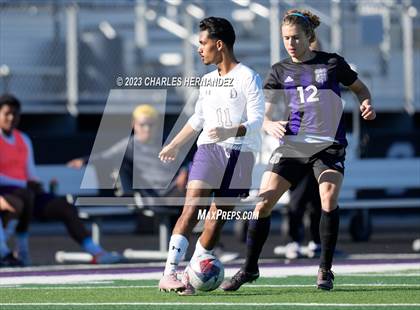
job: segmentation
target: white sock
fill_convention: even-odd
[[[205,254],[209,254],[213,255],[213,253],[214,249],[210,250],[205,249],[201,244],[199,239],[198,238],[196,245],[194,253],[191,259],[192,259],[200,255]]]
[[[18,220],[16,219],[10,219],[5,229],[5,233],[6,243],[15,233],[16,227],[18,223]]]
[[[177,235],[172,235],[169,244],[168,255],[165,267],[164,274],[164,275],[168,275],[176,271],[178,265],[186,253],[189,243],[187,239],[187,238],[182,235],[176,234]]]
[[[4,233],[3,225],[1,217],[0,218],[0,258],[1,258],[10,253],[10,250],[7,245],[6,240],[5,231]]]

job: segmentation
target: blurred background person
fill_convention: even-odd
[[[78,216],[77,209],[62,197],[57,197],[50,193],[45,193],[36,173],[32,144],[29,137],[17,129],[20,118],[21,104],[17,98],[9,94],[0,95],[0,155],[0,193],[4,195],[9,194],[20,198],[24,203],[26,210],[33,210],[33,212],[25,212],[25,217],[20,220],[9,220],[7,231],[16,231],[17,251],[17,258],[25,265],[31,264],[28,240],[29,234],[28,228],[31,217],[42,221],[57,220],[64,223],[70,236],[87,252],[93,256],[92,263],[118,263],[121,259],[119,254],[106,251],[98,244],[93,241],[89,233]]]

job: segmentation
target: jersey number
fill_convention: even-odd
[[[310,85],[305,88],[306,93],[307,92],[311,92],[308,97],[307,100],[307,102],[317,102],[319,101],[318,94],[318,90],[315,85]],[[300,101],[301,103],[305,103],[305,101],[304,90],[302,86],[298,86],[300,87],[297,87],[298,93],[299,91]]]
[[[219,108],[216,110],[218,122],[221,127],[230,127],[232,126],[232,122],[230,116],[229,108],[227,108],[222,111],[222,108]]]

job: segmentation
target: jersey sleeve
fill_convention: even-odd
[[[259,132],[262,126],[263,120],[264,119],[265,103],[264,94],[262,88],[262,82],[258,74],[254,74],[245,84],[245,91],[247,103],[246,105],[247,117],[247,121],[243,124],[247,130],[247,134],[254,132]]]
[[[279,81],[278,73],[274,66],[272,66],[268,74],[265,79],[263,86],[264,89],[265,101],[270,103],[277,104],[279,101],[279,93],[280,93],[279,89],[282,89],[282,85]]]
[[[204,122],[203,107],[202,109],[203,99],[202,89],[199,90],[199,95],[198,99],[196,103],[195,110],[194,114],[189,118],[188,122],[193,129],[198,132],[202,130]]]
[[[351,69],[350,65],[346,62],[344,58],[338,55],[337,56],[337,70],[338,82],[342,83],[344,86],[348,86],[352,84],[357,80],[358,76],[357,72]]]

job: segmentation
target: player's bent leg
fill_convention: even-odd
[[[31,264],[29,252],[29,244],[28,240],[29,236],[28,231],[29,225],[32,217],[34,200],[35,195],[30,189],[24,188],[18,188],[9,193],[14,197],[17,197],[23,205],[20,205],[24,207],[17,213],[19,214],[17,219],[11,219],[7,225],[6,232],[8,236],[14,233],[16,237],[15,242],[16,244],[17,256],[22,265],[27,266]]]
[[[326,290],[331,290],[333,287],[334,276],[331,270],[334,253],[337,241],[339,225],[339,219],[338,198],[339,193],[343,179],[343,175],[339,172],[334,170],[324,170],[318,178],[321,203],[322,207],[320,223],[321,254],[320,261],[320,266],[317,279],[317,287]]]
[[[119,253],[107,251],[99,244],[93,241],[88,231],[79,217],[76,208],[63,197],[55,197],[45,193],[43,200],[45,202],[43,207],[39,208],[39,212],[36,213],[41,220],[57,220],[62,222],[65,226],[69,235],[74,241],[80,245],[82,249],[92,255],[91,264],[113,264],[122,262],[123,258]]]
[[[327,170],[322,172],[318,179],[320,196],[321,198],[321,203],[322,209],[326,212],[330,212],[337,208],[338,202],[338,198],[341,187],[343,180],[343,174],[337,171],[333,170]]]
[[[225,223],[226,223],[226,219],[220,218],[209,218],[205,220],[204,229],[199,239],[200,244],[207,250],[213,250],[216,246],[219,241],[221,232]],[[209,210],[210,214],[217,214],[218,210],[228,211],[232,211],[234,208],[234,206],[221,206],[217,204],[212,204]]]
[[[254,211],[259,214],[258,218],[263,218],[271,216],[271,212],[277,202],[280,198],[290,187],[291,183],[283,177],[273,172],[266,171],[263,175],[259,192],[258,196],[262,199],[256,206]]]
[[[208,206],[203,202],[210,196],[211,190],[203,181],[194,180],[189,182],[186,195],[186,199],[182,213],[175,226],[169,243],[168,255],[163,276],[159,283],[159,289],[162,291],[177,291],[185,289],[185,285],[178,279],[176,271],[179,263],[183,258],[187,250],[189,243],[188,239],[198,221],[198,210],[201,208],[207,208]]]
[[[250,220],[248,227],[247,242],[247,251],[245,263],[239,271],[230,279],[221,284],[221,288],[225,291],[236,291],[245,283],[255,281],[259,276],[258,261],[264,244],[268,236],[270,230],[271,212],[279,199],[290,187],[291,183],[284,178],[277,174],[269,171],[266,171],[263,176],[261,184],[259,196],[262,200],[256,205],[255,210],[258,214],[258,219],[254,220]]]

